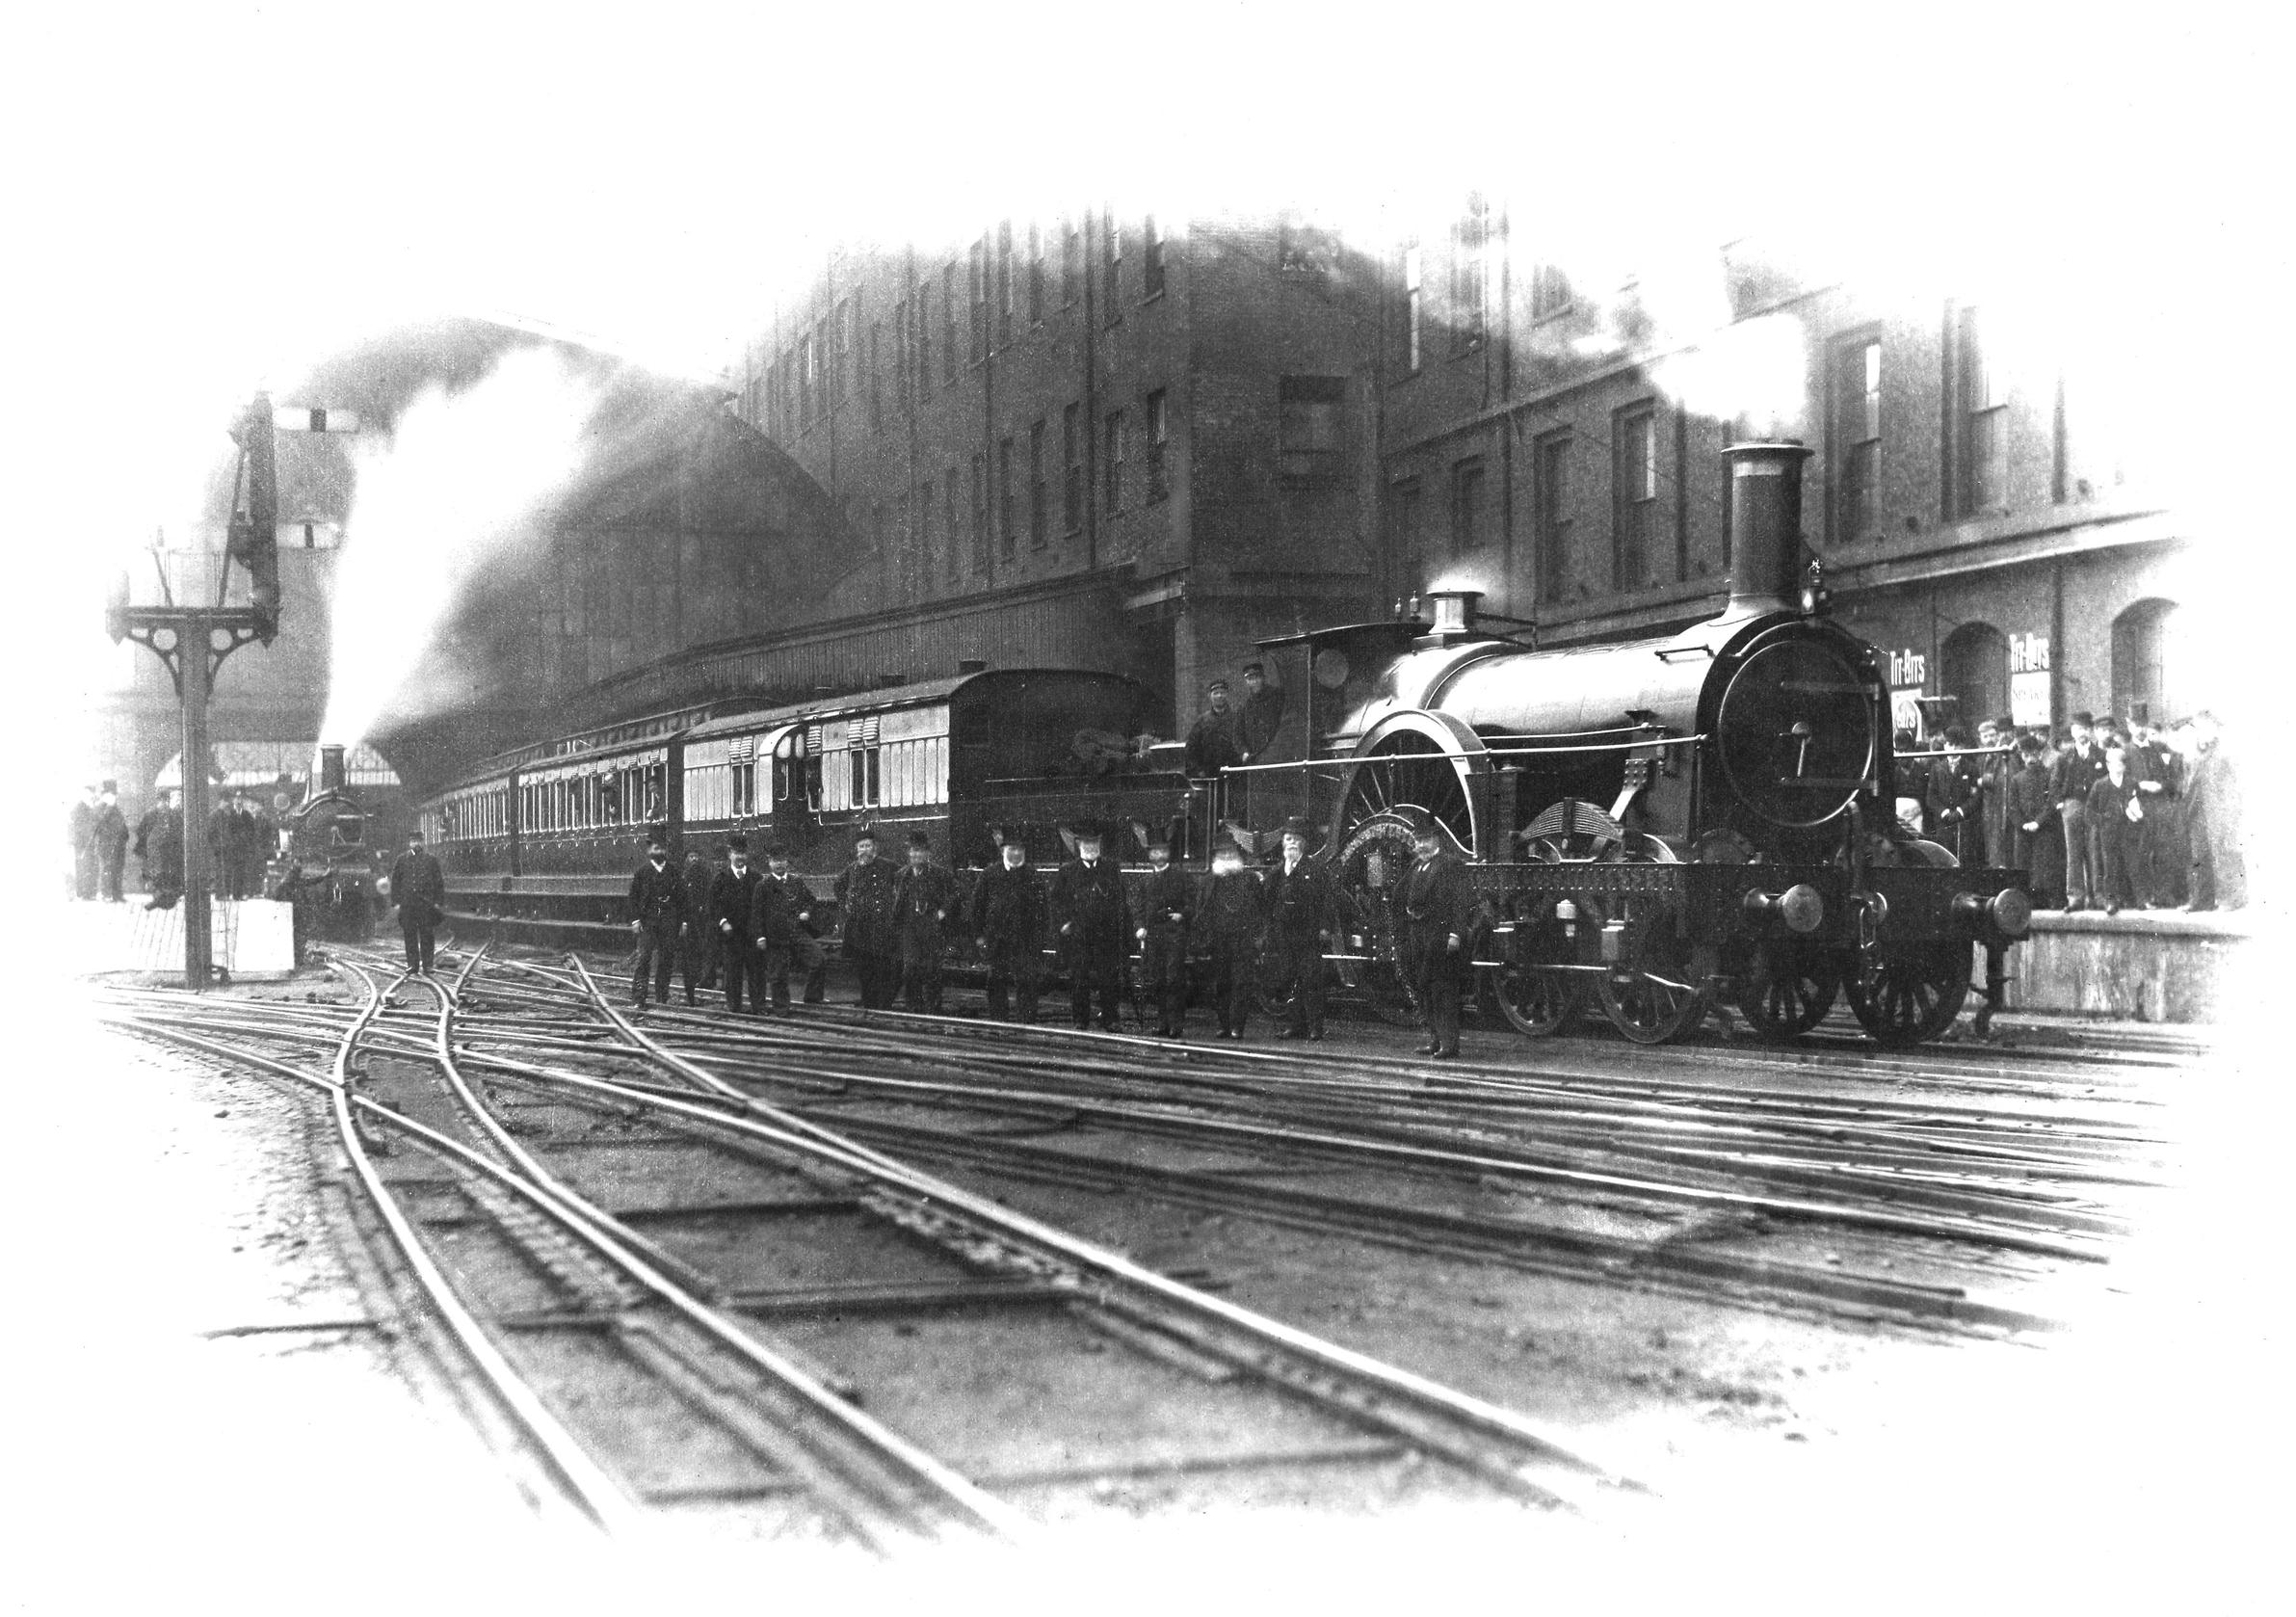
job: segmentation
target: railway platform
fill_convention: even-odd
[[[72,975],[124,972],[181,975],[184,964],[184,913],[181,905],[167,909],[148,909],[145,895],[134,895],[122,903],[74,902],[61,904],[56,936],[63,939],[64,957]],[[277,981],[292,975],[295,966],[292,905],[275,900],[218,900],[212,902],[213,959],[219,968],[236,980]]]
[[[2014,954],[2008,1002],[2010,1009],[2149,1022],[2204,1023],[2222,1021],[2231,1006],[2227,992],[2265,923],[2255,909],[2193,913],[2171,910],[2127,910],[2112,916],[2097,911],[2036,913],[2026,941]]]

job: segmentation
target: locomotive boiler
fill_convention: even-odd
[[[1543,651],[1477,627],[1473,590],[1436,592],[1432,620],[1353,624],[1263,643],[1306,698],[1309,757],[1240,772],[1251,790],[1293,790],[1327,820],[1332,852],[1356,918],[1338,962],[1391,1015],[1412,1013],[1388,931],[1386,892],[1408,864],[1412,833],[1430,823],[1471,863],[1488,926],[1476,953],[1500,1010],[1525,1035],[1553,1034],[1592,1000],[1629,1039],[1655,1043],[1687,1034],[1718,1001],[1735,1006],[1763,1036],[1791,1039],[1814,1025],[1841,994],[1870,1036],[1891,1046],[1934,1037],[1952,1024],[1969,991],[1976,950],[1987,960],[1981,1024],[2001,1004],[2007,949],[2024,934],[2031,911],[2022,871],[1967,868],[1893,819],[1889,705],[1877,650],[1826,617],[1822,581],[1800,572],[1801,444],[1761,442],[1726,449],[1733,542],[1730,598],[1718,616],[1663,637]]]

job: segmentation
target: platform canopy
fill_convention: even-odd
[[[270,790],[283,776],[299,788],[306,785],[317,776],[317,744],[308,742],[224,741],[213,744],[217,782],[226,790]],[[363,744],[350,749],[346,760],[348,785],[395,789],[401,782],[390,765],[372,748]],[[171,756],[155,778],[155,789],[178,788],[182,783],[182,760],[180,753]]]

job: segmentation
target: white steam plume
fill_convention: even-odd
[[[356,451],[356,481],[332,603],[331,684],[322,740],[356,745],[422,671],[434,636],[467,584],[482,569],[541,537],[542,507],[570,481],[582,462],[584,431],[599,396],[554,350],[535,348],[510,353],[479,383],[457,394],[426,393],[404,411],[385,441],[360,440]]]

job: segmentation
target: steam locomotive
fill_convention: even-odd
[[[403,823],[403,806],[396,793],[368,786],[356,793],[349,787],[344,746],[321,746],[318,789],[285,813],[278,827],[279,847],[266,873],[267,895],[294,904],[297,937],[357,941],[369,936],[385,902],[382,877],[396,850],[390,833],[393,822]]]
[[[1469,862],[1489,928],[1476,942],[1488,988],[1508,1022],[1534,1038],[1557,1033],[1592,1001],[1629,1040],[1673,1041],[1697,1028],[1717,1002],[1733,1005],[1761,1036],[1790,1040],[1815,1025],[1841,994],[1869,1036],[1892,1047],[1933,1038],[1951,1026],[1970,989],[1975,949],[1986,955],[1983,1024],[2001,1004],[2007,951],[2026,931],[2032,910],[2022,871],[1957,867],[1953,855],[1902,827],[1892,814],[1889,704],[1877,650],[1827,619],[1821,574],[1800,575],[1801,445],[1761,442],[1726,449],[1733,527],[1731,596],[1719,616],[1665,637],[1543,651],[1476,628],[1473,590],[1438,591],[1432,619],[1333,627],[1261,644],[1306,702],[1306,758],[1230,772],[1259,801],[1287,796],[1324,821],[1352,919],[1336,967],[1397,1021],[1416,1014],[1397,968],[1386,892],[1409,865],[1413,833],[1428,824]]]

